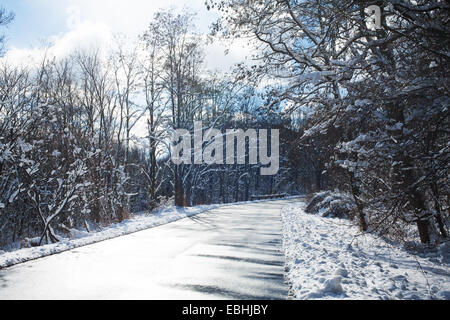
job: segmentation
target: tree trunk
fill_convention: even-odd
[[[420,239],[422,243],[426,244],[430,243],[429,223],[429,220],[427,219],[420,219],[418,220],[417,221],[417,226],[419,234]]]
[[[175,180],[174,192],[175,202],[175,206],[184,206],[184,195],[182,183],[179,171],[179,167],[177,164],[175,167],[175,173],[174,182]]]
[[[366,232],[368,229],[368,227],[364,211],[364,208],[362,203],[360,200],[361,193],[360,189],[357,184],[356,179],[354,176],[354,174],[350,172],[350,177],[352,194],[355,201],[355,203],[357,207],[358,218],[359,224],[361,231]]]

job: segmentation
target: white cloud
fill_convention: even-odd
[[[79,7],[77,6],[70,6],[66,11],[66,12],[68,15],[68,17],[66,23],[68,28],[70,29],[74,29],[80,24],[81,20],[81,11]]]
[[[213,43],[207,46],[206,51],[205,63],[206,63],[209,70],[216,70],[223,71],[227,70],[235,64],[239,62],[244,62],[251,63],[252,55],[255,49],[247,40],[243,39],[234,39],[233,41],[222,39],[216,39]]]
[[[72,30],[61,36],[52,37],[51,42],[55,44],[51,47],[51,53],[57,57],[61,57],[70,53],[77,49],[89,51],[89,50],[106,47],[108,46],[112,38],[112,33],[110,29],[106,24],[98,22],[85,21],[80,23]]]
[[[52,36],[48,39],[48,43],[39,48],[18,48],[14,47],[7,52],[3,60],[16,65],[33,65],[40,62],[45,55],[48,58],[52,57],[61,58],[68,55],[76,50],[89,51],[108,47],[112,38],[112,33],[109,27],[105,23],[87,21],[83,21],[73,25],[73,29],[61,35]]]
[[[55,35],[48,37],[45,44],[36,48],[26,48],[12,47],[3,59],[17,65],[28,65],[37,63],[43,58],[45,54],[49,57],[63,57],[77,49],[88,51],[93,49],[106,48],[110,46],[114,33],[124,33],[132,39],[144,31],[155,13],[161,8],[168,8],[173,7],[175,12],[181,12],[183,7],[187,6],[197,13],[197,24],[201,32],[207,33],[209,25],[217,18],[217,13],[207,11],[203,0],[154,0],[150,1],[136,0],[125,1],[121,0],[69,0],[63,3],[55,0],[36,0],[42,7],[42,11],[47,6],[58,13],[65,14],[67,31],[55,30]],[[236,63],[242,61],[246,58],[250,59],[251,53],[254,49],[246,44],[245,40],[239,39],[231,43],[216,41],[206,47],[206,54],[205,61],[207,69],[223,71],[227,70]],[[223,54],[228,48],[228,55]]]
[[[121,32],[136,35],[144,30],[156,12],[161,8],[174,9],[170,11],[179,12],[184,11],[184,7],[198,13],[199,26],[203,29],[207,29],[217,14],[207,10],[203,0],[130,0],[126,1],[122,0],[72,0],[68,2],[68,6],[78,8],[82,20],[87,20],[105,23],[109,26],[113,32]]]

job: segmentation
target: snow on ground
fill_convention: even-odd
[[[251,201],[226,204],[221,204],[205,205],[193,207],[169,207],[153,213],[149,215],[142,214],[134,216],[133,219],[125,220],[120,223],[113,224],[102,230],[91,232],[82,231],[73,229],[71,231],[72,237],[63,239],[57,243],[44,245],[39,247],[25,248],[9,252],[0,250],[0,269],[28,261],[73,249],[79,247],[110,239],[140,231],[165,224],[223,206],[249,203]],[[260,200],[255,202],[274,201],[272,200]],[[283,198],[286,199],[296,198],[297,196]]]
[[[444,244],[435,252],[431,252],[418,256],[409,253],[400,246],[394,246],[370,234],[361,235],[359,231],[349,220],[326,218],[316,215],[311,215],[304,212],[305,203],[295,203],[285,206],[282,210],[283,228],[283,243],[286,259],[287,278],[291,286],[291,294],[297,299],[450,299],[450,279],[449,256],[450,247],[449,243]]]

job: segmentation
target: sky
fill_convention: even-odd
[[[134,37],[142,33],[158,9],[165,8],[180,12],[188,8],[197,14],[196,24],[199,32],[208,33],[211,25],[218,17],[217,12],[208,11],[203,0],[1,0],[0,6],[14,12],[16,16],[12,24],[2,31],[6,34],[8,51],[6,58],[14,62],[27,63],[31,56],[42,54],[44,46],[50,46],[55,56],[62,56],[76,48],[88,49],[91,47],[106,46],[114,34],[123,33],[130,37]],[[250,51],[242,41],[237,41],[231,46],[229,54],[224,54],[226,46],[218,43],[208,46],[205,61],[209,69],[215,69],[224,70],[250,56]]]

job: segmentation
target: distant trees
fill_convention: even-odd
[[[298,151],[311,169],[308,174],[314,177],[316,190],[338,188],[353,195],[358,209],[358,220],[362,230],[376,230],[383,234],[404,239],[411,238],[410,225],[416,225],[417,235],[423,243],[436,243],[448,237],[449,209],[448,195],[449,87],[449,51],[448,2],[444,1],[290,1],[252,1],[231,0],[207,2],[211,8],[217,8],[223,12],[223,17],[215,28],[226,35],[246,37],[263,46],[259,57],[262,66],[253,69],[252,75],[280,79],[281,85],[272,90],[276,103],[285,103],[285,113],[293,114],[300,109],[304,110],[305,120],[300,126],[301,137],[297,140]],[[378,5],[382,10],[382,29],[374,29],[370,26],[365,9],[370,5]]]

